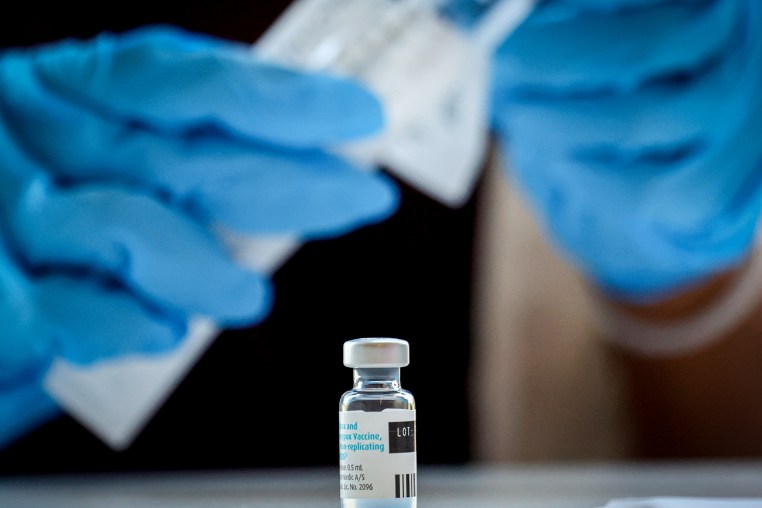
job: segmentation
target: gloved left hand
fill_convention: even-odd
[[[0,52],[0,281],[0,315],[3,320],[0,368],[0,445],[52,414],[54,405],[41,391],[39,382],[55,355],[80,364],[134,352],[159,353],[173,347],[185,334],[187,321],[194,315],[208,316],[224,327],[256,323],[268,313],[271,299],[268,277],[242,269],[230,257],[215,232],[219,227],[246,234],[277,233],[308,239],[337,235],[388,216],[395,208],[397,195],[393,184],[380,174],[367,172],[325,152],[326,147],[375,132],[384,122],[379,104],[371,94],[353,81],[325,75],[298,72],[259,62],[250,47],[164,27],[137,30],[123,35],[103,35],[91,41],[68,41],[39,48]]]
[[[762,13],[759,3],[749,0],[723,0],[672,2],[660,0],[554,0],[542,3],[530,18],[503,44],[495,58],[494,121],[510,160],[511,172],[537,212],[554,242],[600,287],[615,298],[636,302],[655,302],[741,262],[751,250],[762,203],[762,146],[753,138],[762,128]]]

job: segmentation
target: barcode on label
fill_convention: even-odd
[[[399,474],[395,475],[395,497],[397,498],[416,497],[416,472],[411,474]]]

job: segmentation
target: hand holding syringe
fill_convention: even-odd
[[[424,192],[454,207],[465,201],[473,185],[484,150],[486,136],[488,64],[490,50],[522,20],[534,2],[527,0],[432,2],[417,0],[304,0],[295,3],[254,49],[260,57],[301,68],[325,70],[356,77],[378,95],[385,107],[386,126],[381,135],[356,144],[335,147],[335,152],[370,168],[383,165]],[[191,324],[190,333],[175,352],[161,357],[131,357],[84,367],[57,360],[45,380],[46,389],[64,408],[114,448],[126,447],[218,333],[214,321],[201,317]],[[299,247],[299,237],[243,237],[224,230],[226,241],[242,264],[264,273],[272,273]],[[477,8],[465,32],[450,22],[456,2]]]

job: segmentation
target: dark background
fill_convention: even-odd
[[[426,464],[466,462],[470,458],[467,391],[470,339],[470,308],[473,226],[478,195],[460,210],[450,210],[401,183],[402,204],[395,216],[382,224],[370,226],[339,239],[307,243],[275,276],[276,302],[270,318],[258,327],[223,333],[131,447],[123,452],[113,452],[71,419],[64,416],[36,430],[0,452],[0,474],[84,472],[135,470],[171,470],[329,465],[336,464],[336,417],[339,395],[352,386],[351,371],[341,365],[341,346],[345,340],[366,336],[392,336],[410,341],[412,364],[402,372],[402,384],[416,396],[418,407],[418,462]],[[289,2],[183,4],[179,7],[106,4],[21,5],[16,14],[0,16],[0,44],[4,47],[33,45],[66,37],[90,37],[104,30],[119,32],[145,24],[165,23],[244,42],[254,42]]]

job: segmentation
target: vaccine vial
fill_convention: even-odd
[[[391,338],[362,338],[345,342],[343,352],[343,364],[353,369],[354,386],[341,397],[339,405],[339,447],[341,508],[415,508],[417,495],[416,422],[415,402],[411,393],[400,388],[400,368],[409,365],[409,344],[403,340]]]

